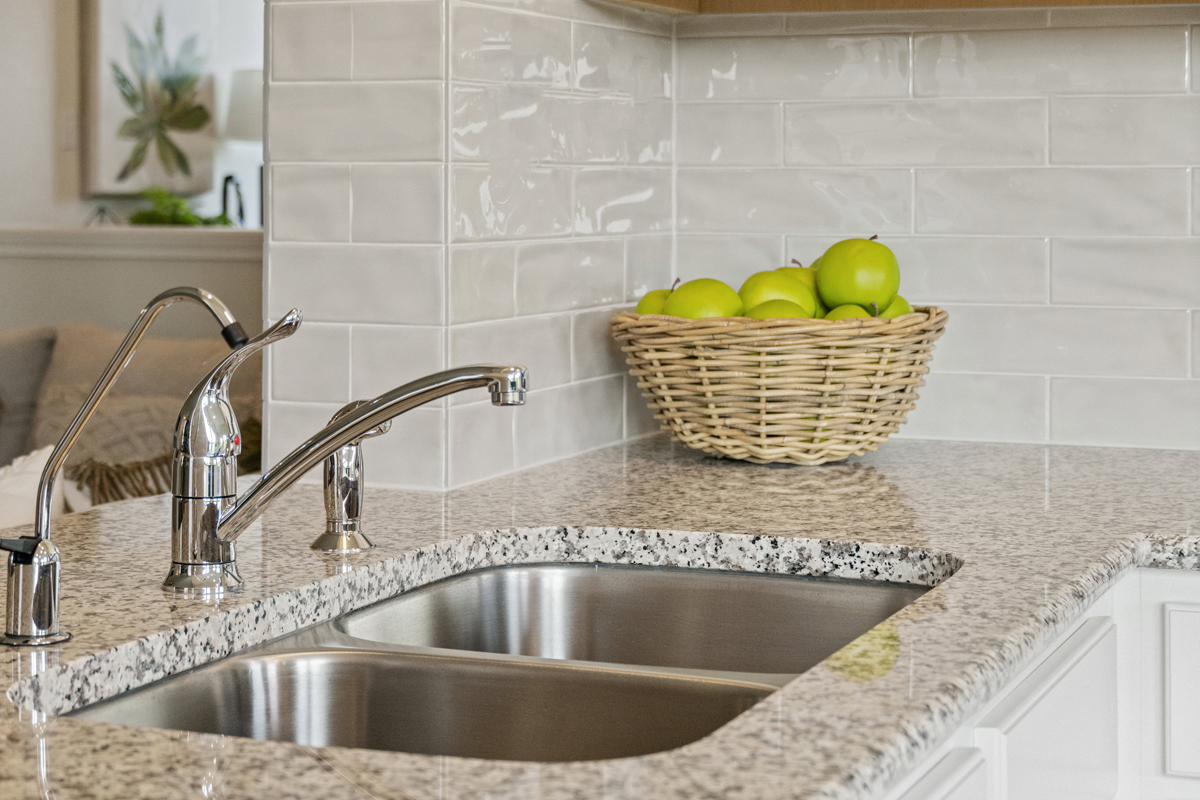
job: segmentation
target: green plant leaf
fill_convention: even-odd
[[[156,133],[156,148],[160,161],[168,174],[173,174],[177,171],[187,176],[191,177],[190,166],[186,156],[170,139],[163,130]]]
[[[173,75],[178,76],[198,73],[203,65],[206,58],[197,54],[198,42],[198,35],[191,35],[182,44],[171,71]]]
[[[118,129],[118,134],[121,138],[140,139],[149,139],[153,136],[157,126],[153,120],[149,120],[143,117],[132,117],[125,120]]]
[[[183,131],[198,131],[210,120],[210,114],[203,106],[194,105],[187,108],[164,115],[162,122],[166,128]]]
[[[140,94],[129,78],[116,62],[112,62],[111,65],[113,72],[114,80],[120,93],[127,104],[134,112],[141,113],[144,109],[144,105]]]
[[[150,71],[149,55],[145,46],[137,35],[127,23],[125,29],[128,56],[131,68],[141,82],[145,81]]]
[[[150,142],[150,137],[148,136],[137,141],[131,153],[129,158],[118,175],[117,180],[121,181],[125,180],[137,170],[143,164]]]

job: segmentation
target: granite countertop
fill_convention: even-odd
[[[0,675],[8,674],[8,702],[0,701],[0,792],[6,800],[52,796],[78,798],[519,798],[868,798],[903,774],[985,701],[1124,572],[1138,565],[1200,570],[1200,538],[1189,529],[1200,505],[1200,452],[897,441],[850,463],[817,467],[764,467],[706,458],[659,435],[446,493],[368,490],[363,521],[380,547],[366,555],[334,556],[308,550],[324,522],[319,486],[298,485],[237,542],[245,591],[214,603],[174,598],[158,588],[170,560],[169,497],[118,503],[57,521],[53,535],[63,554],[62,627],[75,636],[60,646],[35,651],[0,648]],[[296,745],[92,723],[53,716],[451,574],[489,564],[549,560],[600,561],[889,578],[937,586],[892,618],[901,639],[898,660],[888,673],[863,682],[820,664],[709,736],[675,751],[612,761],[546,764],[490,761]]]

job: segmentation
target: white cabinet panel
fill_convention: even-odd
[[[899,800],[987,800],[987,784],[986,767],[982,751],[974,748],[956,748],[951,750],[932,767],[928,773],[903,794]]]
[[[995,768],[994,800],[1112,800],[1117,790],[1117,631],[1110,618],[1098,616],[1087,621],[978,723],[976,740],[986,751]]]
[[[1166,604],[1166,681],[1167,759],[1166,770],[1168,774],[1200,778],[1200,605]]]

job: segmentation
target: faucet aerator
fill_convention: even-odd
[[[525,404],[525,391],[494,391],[491,393],[493,405],[502,407],[507,406],[520,406]]]

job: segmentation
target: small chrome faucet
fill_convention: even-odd
[[[143,309],[106,370],[51,454],[40,478],[35,515],[35,535],[0,540],[0,550],[8,551],[6,628],[0,643],[15,646],[36,646],[53,644],[67,640],[71,635],[59,630],[59,599],[61,560],[59,551],[49,537],[54,483],[71,449],[97,407],[132,357],[143,336],[159,312],[171,305],[184,300],[195,302],[207,308],[222,326],[222,335],[230,347],[238,348],[248,340],[246,334],[226,305],[214,295],[202,289],[190,287],[179,287],[161,293]]]
[[[470,366],[440,372],[398,387],[372,400],[355,403],[340,410],[330,423],[273,466],[240,499],[236,497],[236,457],[240,449],[240,434],[227,396],[231,372],[250,354],[295,332],[301,321],[299,310],[295,310],[231,355],[197,386],[185,403],[176,427],[173,467],[172,542],[173,564],[162,587],[184,594],[214,595],[241,586],[233,543],[243,531],[260,516],[273,501],[312,468],[326,459],[334,459],[326,468],[353,476],[354,492],[346,491],[344,501],[345,521],[357,520],[357,507],[361,499],[361,458],[356,445],[364,438],[382,432],[382,426],[399,414],[444,396],[467,389],[489,387],[494,406],[522,405],[526,390],[526,369],[518,366]]]
[[[342,447],[325,460],[323,474],[326,529],[311,545],[311,549],[327,552],[360,552],[374,548],[375,544],[361,528],[362,495],[364,487],[364,468],[360,444],[364,439],[388,433],[391,425],[390,419]],[[336,423],[369,401],[359,400],[346,405],[335,414],[329,424]]]

